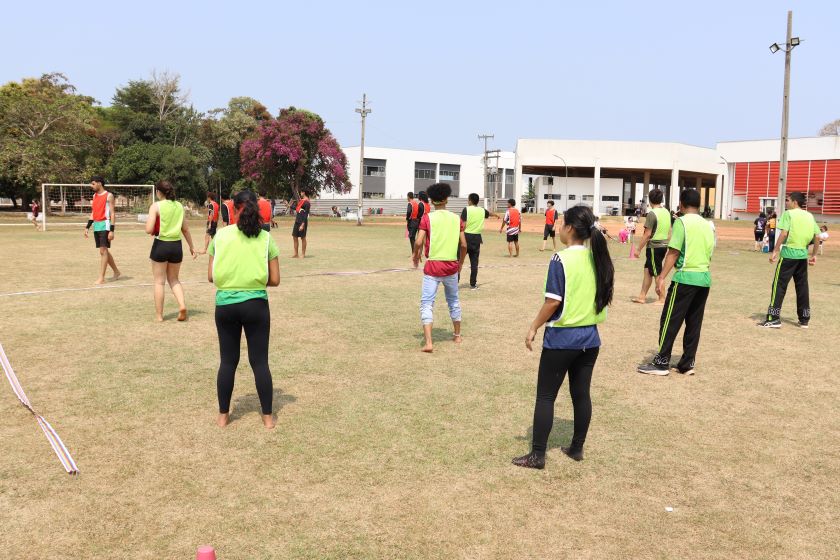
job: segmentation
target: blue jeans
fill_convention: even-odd
[[[458,273],[452,275],[443,277],[439,277],[424,275],[423,279],[420,309],[421,323],[425,325],[433,323],[433,308],[439,283],[443,283],[446,300],[449,307],[450,316],[453,322],[457,322],[461,321],[461,310],[459,301],[458,284]]]

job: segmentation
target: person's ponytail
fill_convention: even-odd
[[[236,194],[233,201],[237,214],[237,221],[236,226],[248,237],[258,237],[262,229],[262,219],[260,213],[256,195],[251,190],[243,190]]]
[[[596,281],[596,295],[595,299],[596,311],[599,313],[612,302],[614,289],[614,266],[610,256],[606,238],[599,228],[595,225],[596,219],[590,207],[580,205],[567,209],[564,213],[564,225],[572,227],[576,238],[582,241],[589,240],[594,262]]]

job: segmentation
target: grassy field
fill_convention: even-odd
[[[178,324],[172,294],[167,294],[167,322],[155,325],[148,261],[149,238],[136,229],[121,228],[112,251],[126,277],[104,289],[0,297],[0,338],[32,403],[58,430],[82,470],[78,477],[67,477],[32,419],[3,381],[0,393],[0,509],[3,558],[192,558],[198,544],[213,544],[221,560],[285,558],[836,558],[840,507],[840,392],[836,369],[840,259],[833,246],[811,271],[812,329],[796,329],[792,285],[783,310],[784,328],[769,332],[753,326],[767,308],[773,268],[764,255],[752,253],[749,223],[728,227],[718,247],[695,377],[648,377],[635,373],[635,366],[655,350],[660,307],[631,304],[641,278],[641,262],[627,259],[627,247],[611,243],[617,270],[616,298],[602,332],[603,346],[593,380],[593,418],[583,463],[571,462],[558,451],[571,436],[571,407],[565,386],[558,400],[546,471],[513,468],[509,459],[528,450],[539,352],[527,353],[523,338],[538,307],[549,254],[537,252],[542,236],[524,233],[520,259],[507,259],[503,236],[487,231],[477,292],[462,291],[464,343],[454,346],[442,292],[436,306],[435,354],[422,355],[418,305],[421,277],[417,271],[358,276],[320,276],[316,273],[409,267],[408,244],[399,225],[356,226],[316,219],[311,223],[308,259],[292,261],[288,220],[274,234],[281,246],[281,286],[270,291],[272,322],[271,362],[278,429],[263,430],[250,367],[242,361],[234,394],[232,424],[224,430],[215,426],[217,353],[212,287],[206,283],[206,260],[185,261],[182,271],[191,317]],[[42,235],[26,228],[0,227],[0,293],[91,286],[99,257],[79,228],[56,228]]]

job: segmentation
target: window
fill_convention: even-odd
[[[384,199],[384,193],[379,193],[363,192],[363,198],[376,199]]]
[[[459,181],[460,171],[440,169],[440,181]]]
[[[364,172],[365,176],[385,177],[385,166],[371,165],[365,165]]]
[[[505,180],[505,185],[509,185],[513,184],[514,180],[514,174],[513,170],[508,169],[507,171],[506,169]]]
[[[602,201],[607,202],[619,202],[620,200],[619,196],[607,195],[603,195],[601,198]]]
[[[550,177],[545,177],[545,184],[548,185],[552,185],[554,184],[553,177],[549,176]]]
[[[435,180],[435,169],[419,169],[415,168],[415,179],[422,179]]]
[[[594,201],[594,195],[582,195],[582,201]]]
[[[544,199],[547,200],[561,200],[562,196],[561,194],[544,194]],[[570,195],[570,199],[573,199],[574,195]]]
[[[574,194],[570,194],[569,193],[568,198],[569,201],[576,200],[576,195]]]

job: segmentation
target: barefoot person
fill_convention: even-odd
[[[677,269],[667,292],[666,303],[661,313],[658,350],[651,363],[640,365],[637,369],[639,373],[663,376],[669,375],[672,347],[684,321],[685,325],[683,336],[683,355],[673,370],[684,375],[693,375],[695,371],[695,359],[699,344],[703,317],[711,283],[710,264],[715,242],[715,234],[709,223],[699,215],[700,195],[696,189],[686,189],[680,195],[680,216],[673,224],[672,233],[662,271],[657,280],[656,292],[661,297],[665,291],[664,283],[672,269]]]
[[[33,199],[30,204],[31,220],[36,230],[40,231],[41,229],[39,225],[38,220],[40,213],[40,206],[37,200]]]
[[[639,295],[632,301],[642,304],[646,303],[646,298],[653,281],[661,275],[663,261],[667,252],[669,238],[671,230],[671,216],[667,209],[662,207],[663,193],[660,189],[652,189],[648,195],[651,207],[647,215],[644,226],[644,232],[637,251],[637,255],[645,254],[645,260],[643,272],[643,281]],[[658,297],[658,304],[664,304],[664,293]]]
[[[505,214],[499,233],[506,228],[506,232],[509,254],[510,257],[519,257],[519,237],[521,221],[521,215],[518,209],[515,208],[516,202],[514,198],[508,199],[508,208]]]
[[[474,290],[478,289],[477,278],[481,245],[483,243],[482,234],[485,219],[491,217],[500,219],[500,216],[485,209],[478,207],[479,197],[478,193],[471,193],[468,197],[468,205],[462,210],[461,217],[462,222],[465,224],[464,233],[467,245],[467,254],[470,260],[470,288]]]
[[[606,240],[594,224],[595,218],[591,210],[584,206],[576,206],[566,210],[562,224],[558,229],[558,235],[567,249],[554,254],[549,264],[543,304],[526,335],[525,344],[530,352],[538,329],[544,325],[545,329],[538,373],[536,400],[534,409],[532,448],[529,454],[513,459],[513,464],[522,467],[544,469],[547,443],[553,424],[555,400],[567,373],[574,414],[574,431],[569,447],[561,447],[562,452],[576,461],[583,460],[583,447],[590,423],[592,408],[590,393],[591,380],[601,343],[597,327],[606,317],[606,308],[611,302],[613,293],[614,271]]]
[[[779,219],[776,227],[780,233],[768,261],[777,264],[771,291],[771,300],[767,311],[766,320],[758,325],[765,328],[781,328],[780,313],[789,282],[793,279],[796,292],[796,301],[798,321],[801,328],[808,328],[811,316],[809,298],[808,265],[816,265],[820,231],[812,214],[804,209],[806,202],[805,194],[799,192],[790,192],[785,200],[786,210]],[[810,256],[807,248],[813,243]]]
[[[216,195],[212,192],[208,191],[206,195],[207,217],[204,248],[201,254],[206,254],[210,242],[217,232],[220,213],[220,206],[218,202],[216,202]]]
[[[109,249],[111,242],[114,238],[115,226],[115,202],[113,194],[105,190],[105,179],[101,176],[94,176],[91,180],[91,186],[93,193],[91,204],[92,209],[91,214],[84,232],[84,237],[88,239],[88,231],[93,227],[95,246],[99,249],[100,257],[99,275],[95,285],[105,284],[105,275],[109,265],[113,271],[113,280],[117,280],[121,274]]]
[[[217,391],[219,406],[218,426],[223,427],[228,424],[235,374],[239,363],[241,334],[244,329],[247,342],[249,363],[253,371],[261,408],[263,425],[267,428],[274,428],[275,423],[272,414],[273,386],[268,360],[270,316],[266,286],[279,286],[280,278],[278,255],[279,250],[270,233],[263,230],[257,199],[254,193],[246,190],[237,194],[234,203],[238,218],[236,226],[220,229],[209,248],[208,280],[217,287],[215,318],[220,350],[220,364],[217,375]]]
[[[165,285],[168,283],[179,306],[178,321],[186,321],[187,311],[183,287],[179,279],[179,271],[183,260],[182,237],[186,239],[191,255],[195,258],[197,254],[194,249],[193,243],[187,222],[184,218],[184,209],[180,202],[176,201],[174,188],[169,181],[160,181],[154,185],[158,201],[151,205],[145,227],[146,233],[155,235],[150,255],[154,280],[154,293],[156,321],[163,321]]]
[[[445,209],[452,188],[446,183],[435,183],[426,190],[435,210],[423,216],[417,236],[413,260],[415,269],[419,265],[421,252],[425,251],[427,257],[424,270],[420,308],[420,313],[424,334],[423,352],[431,353],[433,349],[432,334],[434,302],[439,284],[443,284],[454,332],[453,340],[457,343],[461,343],[461,311],[458,288],[458,278],[466,255],[467,245],[464,233],[464,224],[456,214]]]
[[[295,208],[295,221],[293,227],[292,233],[294,244],[294,253],[293,258],[305,258],[307,246],[307,238],[308,220],[311,206],[308,191],[304,190],[301,193],[301,198],[298,202]],[[300,254],[299,251],[299,239],[300,241]]]
[[[556,253],[557,247],[556,242],[555,223],[558,217],[558,211],[555,209],[553,200],[547,200],[547,208],[545,215],[544,236],[541,252],[545,251],[548,237],[551,237],[553,249]]]
[[[415,197],[413,192],[408,192],[407,197],[408,203],[406,211],[406,224],[411,253],[413,256],[416,237],[420,222],[425,212],[425,208]]]

